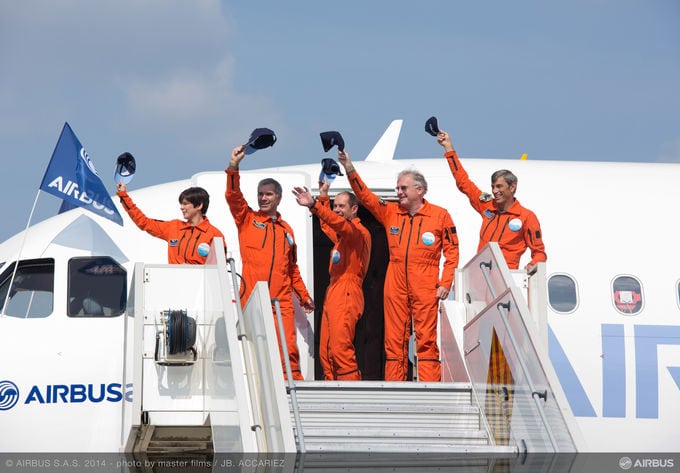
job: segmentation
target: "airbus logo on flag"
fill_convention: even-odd
[[[116,214],[115,211],[94,200],[88,195],[86,191],[80,191],[78,184],[70,180],[67,180],[66,184],[63,183],[65,177],[59,176],[47,185],[48,188],[53,188],[65,196],[72,197],[86,205],[92,205],[95,209],[103,211],[112,216]]]
[[[87,153],[83,147],[81,147],[80,152],[80,156],[85,162],[88,167],[94,174],[98,176],[98,174],[94,165],[94,164]]]
[[[40,189],[62,199],[62,209],[67,210],[76,207],[82,207],[123,226],[123,221],[97,172],[93,162],[78,139],[73,132],[69,125],[65,123],[47,169],[44,174]]]

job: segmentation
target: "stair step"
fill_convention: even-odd
[[[304,382],[295,383],[295,394],[306,451],[331,452],[472,452],[487,452],[491,449],[498,452],[513,453],[515,448],[491,446],[487,433],[481,425],[479,408],[473,404],[471,386],[467,383],[358,382],[357,382]],[[291,412],[294,419],[291,395],[289,399]]]

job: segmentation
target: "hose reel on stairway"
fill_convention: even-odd
[[[156,333],[155,353],[154,358],[157,364],[162,365],[190,365],[196,362],[197,358],[197,351],[195,347],[196,339],[196,320],[188,316],[186,310],[175,310],[169,309],[161,312],[160,320],[161,324]]]

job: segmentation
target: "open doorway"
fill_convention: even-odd
[[[358,216],[363,224],[370,232],[372,238],[371,261],[363,285],[365,303],[363,315],[357,324],[354,342],[355,346],[358,366],[364,380],[384,380],[384,331],[383,300],[384,282],[389,256],[384,227],[365,208],[360,206]],[[314,266],[314,290],[316,307],[314,320],[315,352],[318,354],[320,327],[326,290],[329,284],[328,266],[332,244],[330,239],[322,232],[318,218],[313,218]],[[318,355],[315,359],[315,379],[320,380],[324,378]]]

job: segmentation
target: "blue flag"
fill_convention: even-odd
[[[82,207],[111,220],[122,226],[123,221],[104,185],[97,173],[93,163],[67,122],[65,123],[40,187],[44,191],[63,199],[62,209]]]

